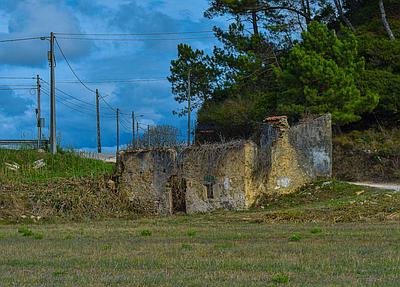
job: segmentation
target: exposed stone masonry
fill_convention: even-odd
[[[120,153],[118,161],[120,178],[119,183],[119,188],[130,195],[138,210],[149,213],[169,214],[181,211],[189,213],[200,212],[208,212],[218,209],[241,210],[254,206],[268,194],[274,193],[283,194],[292,192],[308,182],[318,177],[331,177],[332,155],[332,146],[331,121],[330,114],[322,117],[290,127],[286,117],[271,117],[266,119],[262,129],[260,139],[258,143],[251,141],[236,141],[232,142],[188,147],[179,154],[173,149],[164,149],[133,151],[125,151]]]

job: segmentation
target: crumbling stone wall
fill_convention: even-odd
[[[222,144],[218,144],[198,146],[191,147],[185,150],[183,156],[183,166],[181,172],[181,176],[185,178],[187,183],[186,200],[186,209],[188,213],[199,212],[205,212],[218,209],[239,210],[245,209],[250,206],[252,197],[251,193],[252,183],[251,183],[256,145],[252,142],[239,141]]]
[[[176,168],[176,151],[172,149],[158,149],[156,150],[124,151],[119,154],[118,162],[119,184],[118,189],[125,192],[130,196],[130,199],[134,204],[138,211],[147,213],[170,214],[172,209],[170,196],[167,190],[169,179],[175,174]]]
[[[330,177],[332,174],[332,128],[331,115],[328,114],[313,120],[298,124],[290,129],[289,136],[290,144],[295,148],[298,159],[302,164],[302,166],[307,175],[312,178],[321,177]]]
[[[293,192],[306,183],[318,177],[331,177],[332,155],[332,146],[331,115],[326,115],[316,119],[307,121],[290,127],[286,117],[271,117],[266,119],[260,142],[260,154],[259,158],[265,162],[263,171],[266,176],[258,192],[260,198],[265,194],[270,194],[274,193],[283,194]],[[260,182],[256,177],[255,182]]]
[[[194,146],[185,149],[178,155],[176,151],[171,149],[162,149],[128,152],[122,152],[119,157],[120,180],[119,188],[131,194],[131,199],[136,205],[139,210],[154,213],[167,214],[184,209],[187,213],[212,211],[217,209],[240,210],[254,206],[268,194],[283,194],[293,192],[306,183],[318,177],[330,177],[332,170],[332,144],[331,119],[328,115],[290,127],[286,117],[273,117],[267,118],[262,130],[258,145],[252,141],[238,141],[218,144]]]

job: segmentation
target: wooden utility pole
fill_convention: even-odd
[[[50,149],[52,154],[56,154],[57,153],[56,130],[56,114],[55,91],[55,66],[54,45],[54,41],[55,37],[53,32],[51,32],[50,35],[50,49],[49,53],[50,69],[50,120]]]
[[[188,85],[187,89],[188,99],[188,122],[187,139],[187,145],[190,146],[191,142],[191,72],[189,68],[188,79]]]
[[[36,148],[40,149],[41,143],[41,133],[42,135],[41,128],[41,101],[40,96],[41,98],[41,88],[40,79],[39,75],[36,76],[37,84],[37,109],[36,113],[37,119],[37,126],[38,130],[37,131],[38,147]]]
[[[96,105],[97,123],[97,137],[98,153],[100,153],[102,152],[101,141],[100,121],[100,115],[99,98],[99,93],[97,88],[96,91]]]
[[[135,114],[136,113],[132,112],[132,147],[136,146],[135,145]]]
[[[136,139],[136,146],[139,150],[139,141],[140,137],[139,130],[139,123],[140,122],[136,121],[137,134]]]
[[[150,142],[151,141],[150,134],[150,127],[148,124],[147,128],[147,132],[148,144],[147,143],[148,147],[149,149],[151,145]]]
[[[120,140],[119,135],[120,137],[119,126],[119,115],[120,111],[119,108],[117,108],[116,113],[116,122],[117,132],[116,136],[117,146],[117,155],[119,152],[119,146],[120,142],[119,142]]]

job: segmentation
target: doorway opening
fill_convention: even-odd
[[[171,199],[171,211],[173,214],[180,213],[186,213],[186,194],[187,184],[186,179],[185,179],[174,175],[169,178],[168,184],[170,189]]]

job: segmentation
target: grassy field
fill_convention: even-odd
[[[8,150],[0,149],[0,183],[15,182],[31,183],[34,182],[42,182],[59,178],[77,178],[90,176],[95,177],[104,174],[109,174],[114,171],[115,165],[96,160],[81,158],[74,153],[69,151],[61,151],[56,155],[38,152],[34,150]],[[39,160],[43,160],[44,166],[36,169],[34,163]],[[12,170],[5,165],[8,164],[16,164],[20,165],[17,170]]]
[[[85,219],[78,222],[62,218],[56,225],[45,219],[33,223],[28,219],[21,223],[0,222],[0,286],[399,286],[400,276],[400,193],[353,186],[333,181],[322,181],[309,185],[295,194],[277,198],[270,198],[260,209],[244,212],[218,212],[210,214],[182,215],[167,217],[145,217],[127,213],[124,219],[93,220]]]
[[[0,163],[4,168],[0,173],[0,286],[400,286],[400,193],[356,186],[332,180],[324,180],[310,184],[293,194],[279,197],[270,196],[254,210],[243,212],[218,212],[210,214],[178,215],[167,217],[139,216],[126,195],[118,192],[109,182],[114,166],[79,158],[69,153],[62,153],[56,157],[30,151],[0,151]],[[17,162],[22,168],[17,171],[5,171],[4,162]],[[32,169],[32,163],[43,158],[47,166],[39,170]]]
[[[351,223],[341,224],[307,223],[268,223],[248,220],[254,213],[217,213],[212,215],[178,216],[166,218],[149,218],[49,225],[37,225],[26,227],[22,225],[5,225],[0,228],[0,286],[400,286],[400,227],[398,223]]]

